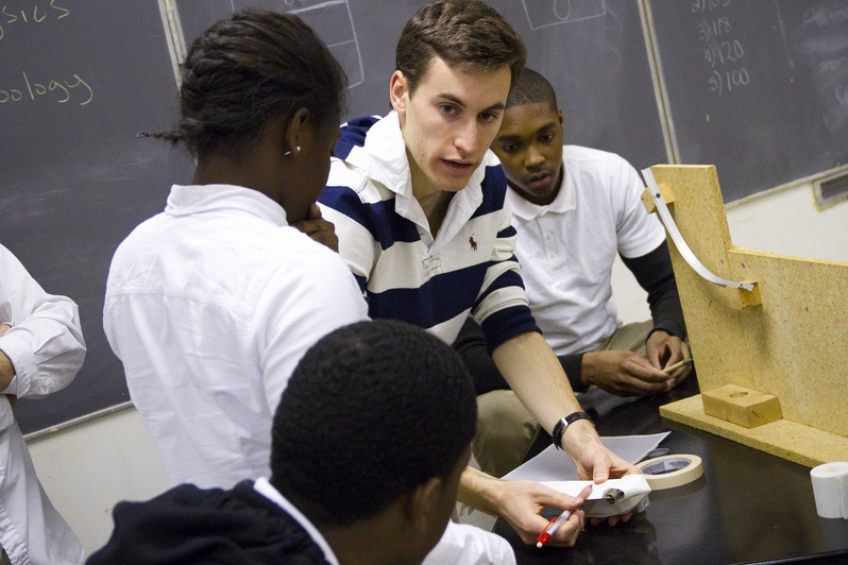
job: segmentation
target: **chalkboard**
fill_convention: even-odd
[[[489,0],[489,4],[503,14],[523,37],[529,52],[528,65],[546,76],[556,88],[565,119],[565,142],[585,145],[619,153],[640,168],[667,161],[659,114],[638,3],[633,0]],[[386,114],[389,110],[389,80],[395,68],[395,45],[405,23],[426,1],[416,0],[175,0],[187,45],[213,22],[245,7],[260,7],[295,13],[314,29],[346,70],[350,84],[346,119],[365,115]]]
[[[68,295],[78,303],[89,352],[84,367],[70,388],[39,401],[20,400],[15,410],[24,432],[46,429],[129,401],[121,365],[110,350],[102,330],[102,305],[109,263],[117,245],[138,223],[162,210],[171,184],[189,182],[193,167],[187,152],[154,140],[136,138],[137,132],[169,129],[177,120],[177,89],[166,29],[159,6],[177,6],[174,14],[188,43],[213,22],[243,7],[254,6],[296,13],[315,29],[344,67],[350,82],[345,119],[389,111],[388,83],[394,68],[394,48],[404,23],[428,0],[183,0],[127,2],[100,0],[34,0],[0,7],[0,242],[10,248],[49,292]],[[556,88],[565,119],[565,141],[620,153],[639,169],[668,161],[717,164],[726,202],[848,163],[848,0],[662,0],[493,0],[489,2],[510,20],[527,43],[530,66],[548,77]]]
[[[683,0],[679,1],[651,0],[650,5],[664,80],[681,163],[716,164],[725,201],[731,201],[848,163],[848,1],[772,0]]]
[[[102,309],[108,266],[117,244],[140,222],[163,209],[171,183],[190,181],[192,166],[187,155],[155,140],[136,138],[136,132],[170,128],[176,117],[176,85],[157,2],[115,2],[111,0],[34,0],[5,4],[0,11],[0,199],[0,242],[11,250],[48,292],[69,296],[77,302],[88,349],[85,364],[74,382],[66,389],[40,400],[20,400],[14,410],[24,433],[43,429],[129,401],[121,365],[107,344],[102,327]]]

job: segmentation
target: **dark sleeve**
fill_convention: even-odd
[[[577,353],[568,355],[558,356],[559,361],[568,378],[574,392],[584,392],[588,389],[588,385],[581,384],[582,372],[582,365],[583,353]]]
[[[648,300],[654,324],[654,330],[663,330],[677,337],[682,340],[686,340],[686,330],[676,282],[669,254],[667,242],[663,241],[655,250],[643,256],[629,259],[622,256],[623,262],[634,275],[640,285],[648,294]]]
[[[509,390],[510,386],[502,376],[495,363],[488,351],[484,334],[480,326],[469,315],[454,344],[454,348],[459,354],[472,377],[477,396],[496,390]],[[582,391],[586,388],[580,384],[582,361],[582,354],[577,354],[558,357],[574,391]]]

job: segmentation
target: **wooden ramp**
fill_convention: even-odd
[[[659,412],[665,418],[698,428],[811,467],[829,461],[848,461],[848,263],[791,257],[734,247],[732,243],[716,171],[714,166],[653,166],[652,171],[681,235],[700,262],[717,276],[734,281],[756,282],[755,292],[722,287],[703,279],[686,261],[670,237],[669,246],[701,392],[706,392],[731,384],[779,397],[782,419],[750,429],[704,413],[701,395],[663,406]],[[645,206],[653,212],[653,203],[648,195]]]

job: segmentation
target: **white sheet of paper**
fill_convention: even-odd
[[[579,480],[576,465],[567,454],[551,445],[534,458],[518,467],[503,477],[503,480],[516,480],[527,479],[541,482],[558,481],[572,481]],[[601,437],[601,440],[605,446],[621,458],[634,464],[642,460],[648,452],[656,448],[662,440],[668,436],[670,431],[657,434]]]
[[[574,496],[580,493],[582,489],[589,485],[593,485],[593,489],[585,501],[583,507],[587,517],[600,518],[624,514],[630,512],[650,493],[651,489],[643,475],[628,475],[618,479],[611,479],[603,483],[596,485],[591,481],[547,481],[542,483],[556,490]],[[616,501],[609,502],[603,498],[612,489],[621,490],[622,498]]]

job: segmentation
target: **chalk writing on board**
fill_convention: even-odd
[[[737,38],[731,41],[714,42],[708,43],[705,53],[705,59],[710,63],[712,68],[716,68],[717,64],[721,65],[740,60],[744,57],[745,53],[744,49],[741,43]]]
[[[231,13],[244,8],[261,8],[295,14],[314,30],[316,34],[326,45],[344,70],[348,78],[348,88],[352,88],[365,82],[364,69],[357,33],[347,0],[229,0],[228,7],[223,9],[223,14],[217,13],[217,17],[226,17],[227,10]],[[179,7],[180,17],[184,27],[189,27],[189,19],[193,11],[189,6],[180,7],[180,1],[173,3]]]
[[[347,0],[285,0],[286,5],[294,7],[288,11],[297,15],[313,28],[318,36],[322,39],[347,73],[349,81],[349,88],[358,85],[365,81],[364,70],[356,30]]]
[[[730,5],[732,0],[694,0],[691,9],[696,18],[700,18],[696,25],[698,38],[704,45],[704,60],[709,64],[710,72],[706,80],[710,91],[719,96],[748,85],[751,79],[749,71],[744,65],[745,49],[739,38],[734,36],[734,27],[728,14],[723,14]]]
[[[605,16],[607,12],[604,0],[522,0],[531,30],[537,30],[545,27]]]
[[[37,82],[29,77],[26,72],[22,70],[20,79],[12,82],[17,84],[4,85],[0,83],[0,105],[28,102],[41,101],[85,106],[93,100],[93,89],[77,74],[72,74],[72,78],[60,80],[51,79],[47,81],[41,80]]]
[[[11,8],[7,5],[0,6],[0,41],[5,35],[5,29],[13,25],[21,25],[31,23],[41,23],[47,20],[58,20],[66,17],[71,14],[69,9],[60,6],[60,1],[64,3],[64,0],[50,0],[49,5],[41,7],[36,3],[31,9],[27,8],[25,9]]]
[[[693,13],[700,13],[709,12],[727,7],[730,4],[731,0],[694,0],[691,9]]]
[[[796,55],[813,70],[812,79],[816,87],[817,95],[823,109],[823,123],[834,139],[844,139],[848,128],[848,36],[844,33],[848,22],[848,7],[835,8],[830,5],[820,5],[805,10],[801,24],[792,34]]]

